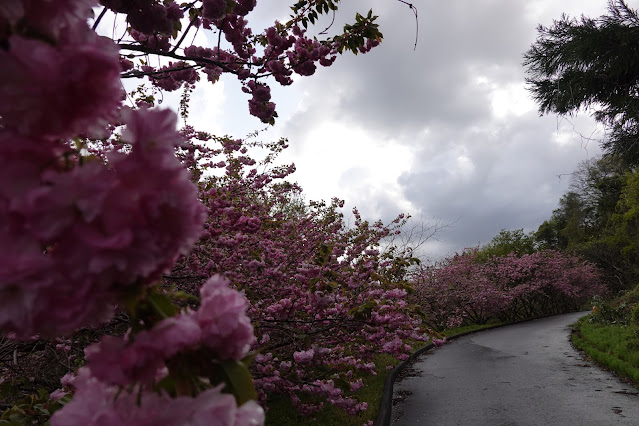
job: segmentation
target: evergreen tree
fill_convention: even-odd
[[[595,19],[582,16],[579,20],[564,15],[548,27],[538,26],[538,39],[525,54],[524,64],[527,68],[529,88],[539,106],[540,113],[574,114],[582,108],[592,108],[594,118],[611,129],[610,135],[603,143],[603,147],[609,154],[619,154],[628,165],[639,165],[639,15],[622,0],[610,0],[608,14]]]

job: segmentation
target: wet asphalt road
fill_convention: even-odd
[[[482,332],[457,339],[436,350],[429,351],[413,364],[406,377],[397,381],[394,387],[394,400],[401,400],[392,407],[392,424],[396,426],[431,425],[471,425],[475,426],[528,425],[561,425],[572,426],[639,425],[639,397],[635,388],[621,382],[612,375],[583,360],[582,356],[569,344],[569,330],[567,326],[587,313],[572,313]]]

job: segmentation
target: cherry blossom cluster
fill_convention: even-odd
[[[179,27],[180,23],[180,19],[184,16],[184,12],[176,1],[165,4],[151,0],[101,0],[100,3],[105,6],[118,13],[126,14],[128,23],[132,29],[142,34],[146,34],[152,36],[157,33],[165,36],[173,34]]]
[[[107,319],[117,293],[128,285],[155,277],[199,235],[198,223],[203,220],[201,207],[194,205],[175,230],[195,228],[177,238],[147,238],[141,235],[154,235],[161,225],[150,217],[166,222],[166,215],[182,208],[165,202],[162,191],[184,193],[184,201],[194,197],[195,189],[184,176],[178,162],[164,159],[177,135],[161,126],[159,132],[144,134],[141,113],[131,115],[131,130],[137,126],[141,131],[129,130],[125,137],[132,147],[130,156],[115,155],[110,166],[83,158],[65,141],[114,117],[120,101],[118,54],[113,42],[96,36],[85,23],[91,6],[80,8],[66,1],[43,10],[51,13],[49,21],[38,15],[40,1],[5,3],[2,18],[9,31],[4,42],[8,46],[0,51],[2,80],[0,147],[0,163],[4,179],[0,193],[2,271],[0,327],[19,336],[28,336],[39,332],[51,334],[70,331],[91,321]],[[139,189],[128,182],[140,177],[139,168],[152,164]],[[54,45],[27,36],[34,31],[54,40]],[[159,192],[156,178],[171,178],[169,187]],[[158,258],[145,258],[147,250],[164,253]],[[41,28],[37,26],[43,20],[47,23]]]
[[[128,335],[124,337],[104,336],[100,342],[85,348],[86,366],[79,369],[78,376],[69,385],[74,391],[74,399],[52,418],[52,425],[125,424],[135,420],[135,424],[164,425],[208,425],[213,419],[223,425],[256,425],[264,423],[264,412],[255,401],[250,401],[238,407],[234,395],[221,393],[222,385],[210,389],[200,377],[183,376],[190,367],[189,363],[197,359],[204,363],[213,354],[221,360],[235,360],[245,357],[254,340],[253,329],[245,313],[248,303],[244,297],[229,287],[227,280],[215,275],[201,287],[201,305],[197,311],[188,310],[162,320],[149,329],[141,331],[134,336]],[[179,370],[182,382],[176,396],[169,395],[166,389],[156,392],[157,382],[169,378],[170,370]],[[122,392],[122,388],[134,386],[136,392]],[[198,394],[196,388],[207,389]],[[178,354],[189,355],[181,358]]]
[[[6,28],[5,32],[0,33],[0,44],[7,47],[0,50],[0,89],[3,95],[0,99],[0,114],[6,134],[10,131],[19,136],[52,140],[74,136],[91,131],[96,132],[109,121],[115,118],[116,109],[124,95],[120,85],[117,46],[110,40],[96,35],[77,15],[80,10],[90,14],[90,2],[47,2],[34,0],[30,2],[9,1],[0,6],[0,26]],[[41,38],[54,39],[55,43],[42,42]],[[54,142],[48,142],[49,149],[54,150]],[[32,37],[33,32],[40,37]]]
[[[239,293],[229,288],[228,281],[217,275],[209,279],[200,289],[202,300],[200,306],[196,311],[188,310],[162,320],[149,329],[137,333],[134,338],[124,337],[105,336],[100,342],[86,348],[85,352],[87,364],[93,376],[106,383],[125,386],[137,381],[145,383],[151,382],[166,366],[165,362],[180,352],[193,350],[200,347],[212,349],[220,360],[239,360],[246,356],[255,339],[250,321],[245,314],[249,302]]]
[[[577,309],[596,295],[604,294],[606,289],[595,266],[581,260],[573,255],[551,250],[545,250],[520,256],[512,255],[491,258],[486,261],[478,261],[476,248],[451,257],[436,267],[423,267],[415,277],[416,291],[415,298],[427,315],[429,324],[434,328],[440,329],[467,324],[481,324],[493,318],[508,321],[526,319],[567,312]]]
[[[131,111],[122,140],[131,144],[130,154],[111,152],[108,164],[77,157],[68,145],[54,140],[16,136],[8,120],[0,136],[0,161],[6,178],[1,192],[3,225],[1,232],[2,271],[0,325],[3,329],[24,337],[39,333],[51,335],[73,331],[78,327],[108,319],[113,312],[113,306],[127,289],[156,281],[162,272],[170,268],[179,255],[185,253],[200,235],[205,212],[197,197],[197,192],[188,175],[173,153],[173,145],[179,137],[174,128],[176,117],[171,111]]]
[[[171,0],[161,2],[156,0],[101,0],[102,5],[113,13],[127,15],[128,36],[119,42],[119,47],[131,57],[153,55],[170,60],[168,64],[152,66],[150,60],[133,61],[126,59],[123,78],[147,76],[152,84],[166,91],[173,91],[193,84],[204,73],[210,82],[216,82],[223,73],[232,73],[242,82],[245,92],[253,95],[249,101],[249,113],[272,125],[276,116],[275,105],[270,99],[270,89],[264,79],[271,77],[282,85],[291,85],[293,73],[304,76],[314,75],[318,65],[329,66],[335,61],[337,55],[345,50],[364,53],[378,45],[382,38],[371,12],[367,16],[357,15],[355,24],[345,26],[343,33],[320,40],[307,34],[309,18],[312,24],[317,18],[318,13],[328,13],[330,8],[336,8],[337,1],[316,0],[301,2],[292,7],[293,13],[287,22],[276,22],[261,33],[254,34],[247,17],[256,5],[256,0],[206,0],[181,3]],[[190,30],[202,29],[217,33],[218,45],[213,48],[185,44]]]
[[[83,426],[93,424],[119,426],[129,424],[155,426],[159,425],[168,426],[207,426],[212,424],[227,425],[258,425],[264,423],[264,413],[255,401],[250,401],[238,407],[233,395],[221,392],[222,385],[205,390],[195,397],[182,396],[176,397],[146,391],[144,387],[137,385],[133,392],[122,392],[119,387],[106,384],[91,375],[89,369],[81,368],[77,377],[67,381],[67,387],[74,390],[75,396],[62,410],[55,413],[50,421],[53,426]]]

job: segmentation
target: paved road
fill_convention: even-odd
[[[586,313],[572,313],[491,330],[460,338],[422,356],[414,365],[407,376],[394,385],[394,400],[405,398],[393,406],[392,424],[398,426],[431,425],[470,425],[474,426],[531,425],[592,426],[617,425],[639,425],[639,397],[636,389],[621,382],[608,372],[603,371],[584,360],[570,345],[568,326]]]

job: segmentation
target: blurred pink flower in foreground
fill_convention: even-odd
[[[194,398],[183,396],[172,398],[164,394],[146,391],[139,392],[137,387],[131,392],[116,386],[107,385],[91,375],[89,369],[81,368],[74,382],[76,391],[72,400],[64,408],[53,415],[51,422],[52,426],[122,426],[126,425],[147,426],[254,426],[264,424],[264,410],[254,401],[250,401],[238,407],[233,395],[221,393],[221,386],[206,390]]]
[[[126,119],[127,128],[121,138],[131,145],[131,153],[111,153],[108,164],[95,160],[90,160],[67,171],[58,166],[62,146],[53,142],[35,140],[5,131],[0,133],[0,176],[15,172],[0,184],[0,288],[0,328],[23,336],[69,332],[78,327],[108,319],[122,291],[132,285],[150,285],[172,266],[178,256],[187,252],[201,234],[206,213],[188,173],[174,155],[174,147],[183,141],[175,129],[177,118],[169,109],[132,111]]]
[[[9,38],[10,47],[7,51],[0,49],[0,94],[0,113],[4,127],[20,134],[47,138],[70,137],[80,134],[103,132],[107,121],[113,119],[124,94],[120,82],[120,70],[118,49],[112,40],[98,36],[87,28],[79,28],[66,35],[66,39],[54,46],[15,35]]]

